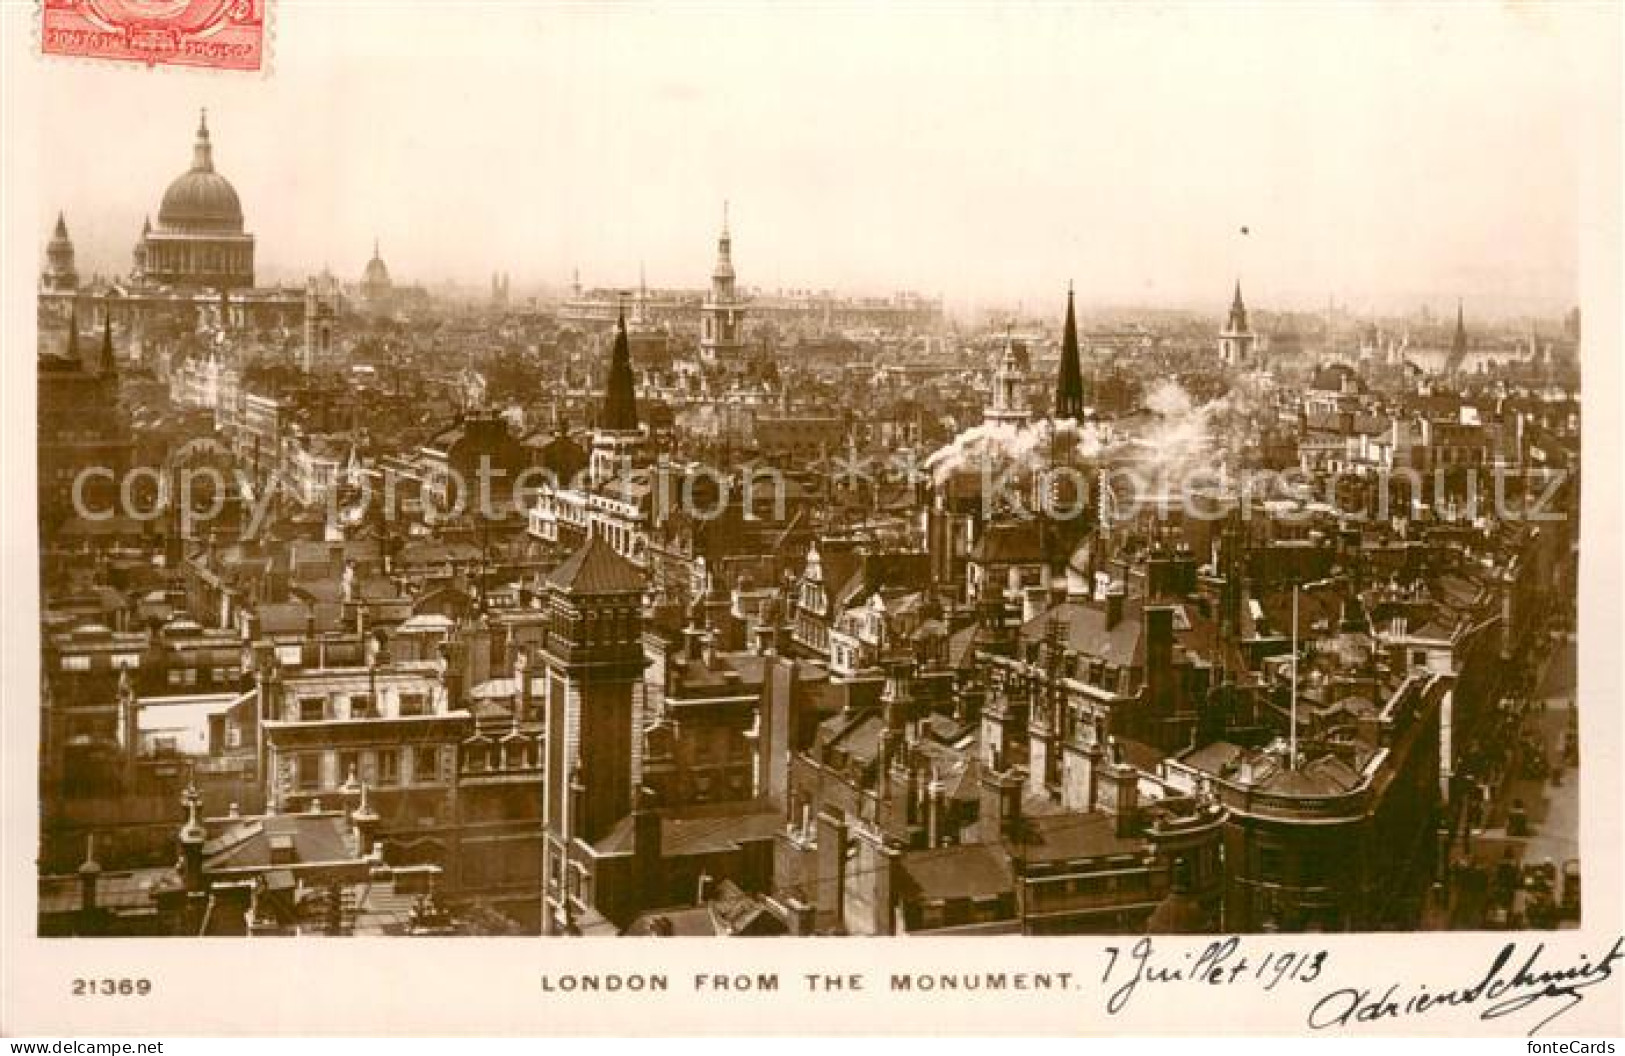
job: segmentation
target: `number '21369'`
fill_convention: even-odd
[[[152,992],[151,980],[144,978],[76,978],[71,983],[73,996],[146,996]]]

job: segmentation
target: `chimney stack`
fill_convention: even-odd
[[[85,859],[78,869],[81,898],[81,910],[87,919],[96,914],[98,910],[99,880],[102,869],[95,856],[94,832],[87,834]]]
[[[1106,626],[1107,631],[1115,629],[1123,620],[1126,597],[1125,589],[1121,584],[1115,583],[1106,590],[1105,606]]]
[[[982,842],[991,843],[1017,835],[1022,823],[1021,799],[1025,786],[1025,775],[1020,767],[1011,767],[1008,771],[984,770],[981,779],[978,820],[978,832]]]

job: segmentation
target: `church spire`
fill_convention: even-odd
[[[116,373],[116,361],[113,348],[111,329],[111,316],[110,305],[104,299],[103,306],[104,328],[99,364],[100,375],[105,378],[110,378]]]
[[[1247,331],[1247,314],[1238,277],[1235,286],[1232,303],[1229,310],[1228,330],[1233,333],[1243,333]]]
[[[1059,420],[1069,419],[1080,420],[1084,417],[1084,393],[1074,303],[1074,292],[1069,282],[1067,306],[1064,325],[1062,353],[1058,371],[1054,411],[1054,417]]]
[[[194,150],[193,171],[208,172],[213,172],[211,140],[206,118],[207,114],[205,107],[200,114],[200,120]]]
[[[1462,300],[1458,297],[1458,308],[1456,324],[1452,342],[1452,353],[1459,356],[1466,353],[1467,337],[1464,325],[1464,316]]]
[[[732,284],[735,274],[731,259],[731,238],[728,211],[728,204],[726,199],[723,204],[723,220],[718,242],[718,250],[717,261],[713,272],[714,288],[718,290],[720,299],[720,284],[726,279],[728,293],[731,298]]]
[[[624,307],[618,314],[617,328],[605,385],[605,396],[599,425],[601,429],[609,431],[632,432],[638,429],[634,387]]]

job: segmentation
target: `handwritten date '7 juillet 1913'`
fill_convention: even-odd
[[[1119,1015],[1141,991],[1166,993],[1168,985],[1243,986],[1273,991],[1288,989],[1305,993],[1312,999],[1306,1022],[1311,1029],[1352,1028],[1388,1020],[1406,1019],[1452,1008],[1469,1008],[1485,1021],[1504,1020],[1528,1012],[1527,1032],[1532,1036],[1578,1006],[1585,998],[1584,991],[1610,981],[1625,952],[1618,937],[1600,958],[1589,953],[1553,954],[1543,942],[1507,942],[1480,969],[1452,969],[1453,978],[1435,983],[1389,981],[1325,990],[1331,954],[1323,949],[1258,952],[1247,950],[1239,937],[1231,937],[1201,946],[1158,947],[1147,937],[1128,947],[1108,946],[1101,983],[1107,990],[1106,1012]]]

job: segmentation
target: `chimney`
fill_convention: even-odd
[[[1144,632],[1146,641],[1143,680],[1146,699],[1155,714],[1164,715],[1172,712],[1174,683],[1173,670],[1173,609],[1164,605],[1144,609]]]
[[[179,834],[185,888],[190,893],[199,893],[204,890],[203,849],[207,836],[199,816],[202,798],[195,785],[189,783],[182,796],[182,802],[187,811],[187,819],[181,828]]]
[[[846,878],[845,866],[848,837],[848,827],[839,808],[826,808],[818,814],[817,826],[816,875],[814,889],[818,893],[820,917],[827,922],[826,927],[839,931],[844,927],[845,882]],[[827,891],[829,900],[826,904],[823,897]]]
[[[1105,607],[1106,627],[1108,631],[1115,629],[1123,620],[1126,595],[1124,586],[1119,583],[1115,583],[1106,590]]]
[[[1047,587],[1040,586],[1024,587],[1022,598],[1023,606],[1023,624],[1028,623],[1038,618],[1043,612],[1050,593]]]
[[[1127,836],[1132,834],[1137,821],[1138,809],[1138,787],[1139,773],[1134,767],[1115,761],[1109,761],[1098,770],[1096,793],[1098,806],[1103,812],[1116,818],[1118,836]]]
[[[792,897],[786,899],[784,903],[789,933],[792,937],[806,937],[815,934],[816,908],[796,898]]]
[[[530,716],[532,691],[530,679],[528,675],[529,657],[525,646],[516,646],[513,667],[516,690],[515,719],[516,723],[527,720]]]
[[[87,834],[85,859],[78,870],[81,898],[81,911],[87,918],[96,913],[98,909],[99,880],[102,869],[95,856],[94,832]]]
[[[585,810],[586,789],[579,763],[571,771],[568,787],[568,811],[564,828],[564,835],[567,841],[573,839],[582,829],[582,817]]]
[[[635,877],[635,900],[639,907],[660,905],[662,900],[657,897],[659,882],[659,868],[662,850],[661,816],[655,808],[655,793],[646,786],[639,786],[632,817],[633,827],[633,866]]]
[[[927,849],[941,846],[944,834],[943,830],[946,820],[944,815],[945,807],[945,784],[934,775],[926,789],[926,827]]]
[[[992,769],[984,770],[981,776],[978,821],[978,831],[981,842],[991,843],[1014,836],[1022,824],[1021,799],[1025,785],[1025,775],[1020,767],[1013,767],[1002,773]]]

